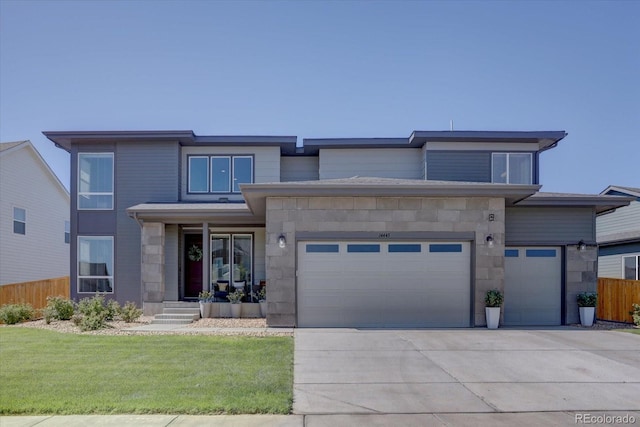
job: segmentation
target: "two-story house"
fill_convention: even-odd
[[[68,276],[70,260],[70,231],[69,210],[70,194],[37,150],[29,140],[0,143],[0,285],[35,281]]]
[[[631,197],[632,201],[629,205],[616,210],[615,212],[597,216],[597,240],[599,247],[599,256],[598,277],[614,278],[632,280],[640,280],[640,188],[621,186],[609,186],[600,194]]]
[[[199,291],[213,289],[221,283],[266,281],[268,306],[267,323],[272,326],[325,327],[471,327],[485,324],[484,292],[495,287],[505,292],[504,325],[556,325],[577,322],[576,293],[596,288],[597,250],[595,236],[595,214],[630,203],[627,199],[612,196],[539,193],[539,154],[556,146],[566,132],[415,131],[407,138],[304,139],[301,148],[293,136],[197,136],[191,131],[100,132],[43,132],[52,142],[71,153],[72,296],[77,298],[105,291],[121,302],[131,300],[142,304],[147,315],[161,312],[165,302],[195,299]]]

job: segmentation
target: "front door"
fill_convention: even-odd
[[[202,234],[186,234],[185,237],[185,285],[184,298],[197,298],[200,291],[203,291],[203,281],[202,270],[205,259],[202,249]]]

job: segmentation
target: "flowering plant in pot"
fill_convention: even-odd
[[[503,295],[498,289],[494,289],[486,292],[485,297],[485,311],[487,323],[487,328],[492,329],[497,329],[499,325],[500,313],[500,308],[503,302]]]
[[[582,292],[577,295],[577,302],[579,309],[579,313],[582,326],[589,327],[593,325],[595,314],[595,308],[597,304],[597,292]]]
[[[239,318],[241,315],[242,305],[241,305],[244,294],[244,290],[238,289],[227,296],[231,304],[231,314],[233,318]]]
[[[261,315],[262,317],[266,317],[267,310],[266,293],[266,286],[263,286],[258,293],[258,299],[260,306]]]
[[[209,291],[201,291],[198,296],[199,301],[199,305],[201,318],[206,318],[210,317],[211,305],[214,299],[213,294]]]

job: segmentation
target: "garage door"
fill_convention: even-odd
[[[298,243],[298,275],[297,280],[298,326],[303,327],[470,327],[470,242],[386,242],[356,241],[350,242],[304,241]]]
[[[561,325],[561,247],[506,247],[505,252],[505,276],[504,321],[505,325]]]

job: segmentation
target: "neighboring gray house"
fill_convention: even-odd
[[[197,136],[191,131],[122,131],[72,132],[43,132],[55,144],[71,153],[71,250],[71,295],[77,298],[105,291],[121,302],[131,300],[142,304],[146,314],[161,313],[166,302],[195,300],[199,291],[234,282],[256,284],[266,280],[268,301],[267,323],[272,326],[327,327],[471,327],[485,324],[484,293],[495,287],[505,292],[503,323],[507,325],[555,325],[578,322],[576,293],[596,289],[597,252],[595,230],[595,214],[629,204],[629,199],[611,196],[539,193],[539,154],[554,147],[567,135],[563,132],[414,131],[408,138],[306,139],[300,148],[294,136]]]
[[[609,186],[600,194],[605,195],[625,196],[633,198],[629,205],[617,209],[613,212],[598,216],[596,222],[597,241],[599,245],[599,259],[598,276],[602,277],[635,280],[640,280],[640,188],[617,186]]]
[[[69,276],[70,223],[69,218],[69,193],[29,140],[14,142],[0,143],[0,285]]]

